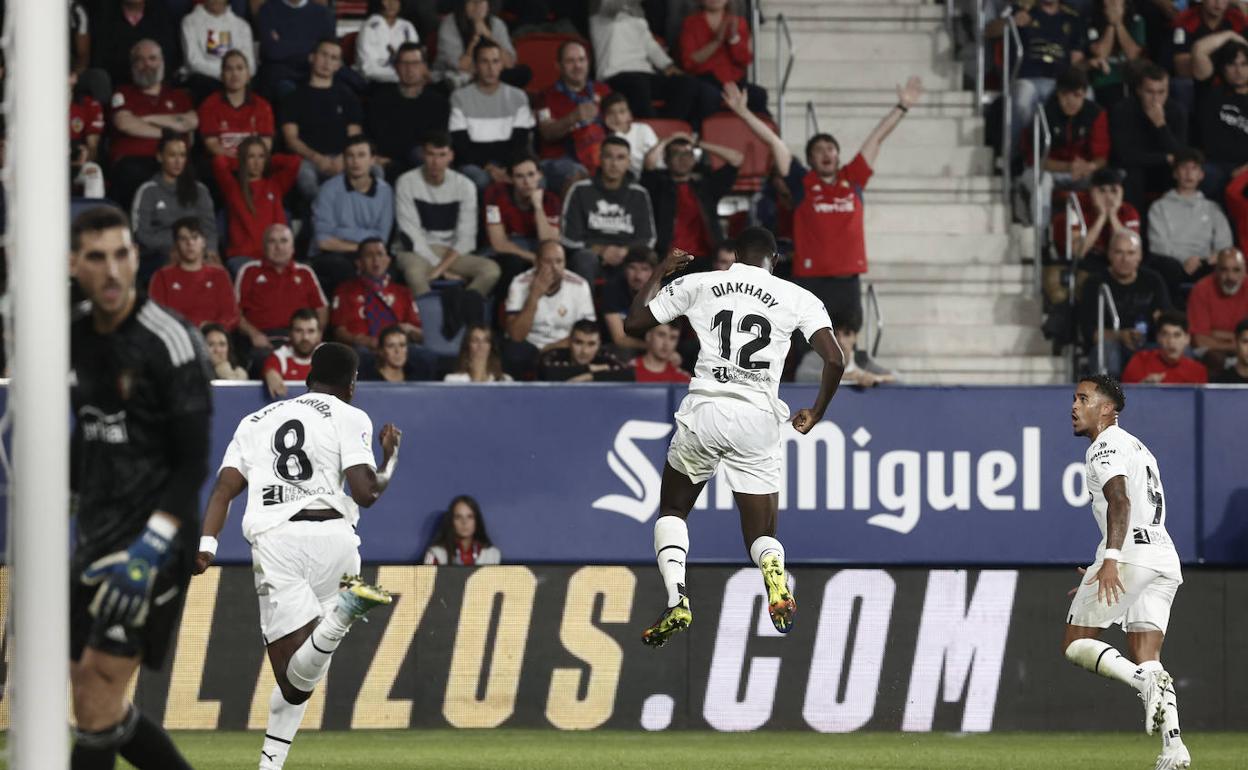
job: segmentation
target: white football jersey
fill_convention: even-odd
[[[1180,565],[1177,553],[1165,527],[1167,513],[1163,487],[1156,459],[1140,440],[1115,424],[1104,430],[1090,446],[1086,454],[1086,472],[1087,486],[1092,496],[1093,514],[1102,535],[1096,558],[1099,563],[1106,547],[1107,503],[1103,490],[1105,484],[1116,476],[1125,476],[1126,490],[1130,503],[1130,514],[1126,536],[1121,548],[1122,562],[1145,567],[1174,578],[1180,578]]]
[[[358,506],[344,490],[345,470],[358,464],[376,468],[372,445],[372,421],[365,412],[329,394],[310,392],[298,397],[274,403],[242,419],[226,451],[220,468],[233,467],[246,477],[248,484],[247,504],[242,524],[244,536],[250,543],[259,534],[278,525],[304,509],[335,509],[354,526],[359,520]]]
[[[687,317],[701,344],[689,394],[742,399],[774,413],[778,421],[788,420],[789,409],[778,397],[778,387],[794,330],[799,330],[808,339],[818,330],[832,327],[825,306],[810,292],[759,267],[736,263],[725,271],[713,271],[678,277],[661,290],[648,305],[656,319],[665,324],[682,315]]]

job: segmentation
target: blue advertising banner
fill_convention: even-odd
[[[1087,440],[1072,436],[1068,414],[1072,389],[1068,388],[893,388],[839,392],[825,420],[806,437],[784,427],[785,461],[779,533],[792,562],[879,564],[999,564],[1088,563],[1099,539],[1082,477]],[[419,563],[439,512],[459,493],[478,498],[491,535],[507,563],[647,563],[653,558],[652,535],[664,458],[683,388],[625,385],[519,385],[481,386],[360,384],[355,403],[370,414],[376,428],[393,421],[405,432],[399,475],[379,504],[363,513],[359,530],[365,560],[374,563]],[[1184,561],[1248,562],[1248,487],[1241,459],[1248,454],[1248,410],[1236,407],[1248,392],[1179,388],[1131,388],[1121,424],[1148,444],[1160,462],[1168,513],[1167,526]],[[693,561],[737,563],[747,559],[731,491],[714,477],[689,519]],[[267,403],[255,383],[216,387],[213,432],[213,473],[240,418]],[[242,497],[233,506],[218,556],[221,563],[248,563],[251,553],[240,532]],[[796,409],[813,402],[814,387],[783,387],[781,396]]]

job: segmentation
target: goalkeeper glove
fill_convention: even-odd
[[[132,627],[141,627],[145,623],[150,605],[150,595],[155,577],[160,568],[168,559],[172,540],[178,529],[165,518],[154,516],[148,520],[147,528],[126,550],[114,552],[95,561],[81,574],[83,584],[100,586],[89,608],[90,615],[107,625],[121,624]]]

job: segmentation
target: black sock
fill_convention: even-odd
[[[191,766],[179,752],[166,732],[141,712],[138,716],[137,724],[130,738],[119,747],[120,755],[140,770],[192,770]]]
[[[104,748],[87,746],[76,742],[73,748],[71,756],[71,770],[111,770],[115,767],[116,751],[115,747]]]

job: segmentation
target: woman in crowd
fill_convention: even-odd
[[[239,259],[259,259],[263,257],[263,234],[270,225],[288,223],[282,199],[294,185],[301,165],[298,156],[278,154],[270,156],[268,146],[261,136],[246,137],[238,146],[236,159],[220,154],[213,160],[213,171],[225,203],[229,225],[229,253],[232,258],[231,271],[236,273]]]
[[[188,160],[189,143],[185,136],[166,131],[159,140],[156,157],[160,165],[158,173],[136,191],[132,205],[132,224],[141,256],[140,285],[145,285],[152,273],[167,262],[173,247],[173,223],[185,217],[192,217],[199,220],[211,262],[217,259],[218,247],[215,213],[208,189],[196,179],[194,171]]]
[[[480,506],[474,498],[468,495],[460,495],[455,497],[442,517],[439,527],[426,551],[424,559],[425,564],[468,566],[483,565],[496,565],[501,563],[501,552],[492,543],[487,533]]]
[[[735,83],[747,94],[747,108],[754,113],[767,113],[767,90],[746,81],[747,68],[752,61],[752,54],[749,25],[745,18],[730,11],[729,0],[702,0],[703,11],[693,13],[684,19],[680,36],[680,51],[683,69],[717,91],[730,82]]]
[[[204,139],[204,146],[210,158],[222,155],[236,158],[241,142],[251,136],[260,136],[266,148],[271,149],[275,123],[273,110],[269,102],[251,90],[251,73],[246,56],[238,49],[227,52],[221,61],[221,88],[205,98],[198,108],[199,130]]]
[[[454,383],[491,383],[512,381],[511,377],[503,372],[500,354],[491,330],[487,326],[474,324],[467,327],[461,346],[456,370],[446,375],[443,381]]]
[[[247,380],[248,376],[245,370],[234,363],[232,345],[228,334],[222,325],[215,323],[208,323],[203,326],[201,330],[205,340],[215,378],[225,380]]]
[[[359,31],[356,48],[357,56],[356,67],[370,83],[397,83],[398,77],[393,65],[394,57],[400,46],[406,43],[419,43],[419,35],[414,25],[409,21],[400,17],[401,0],[372,0],[369,10],[370,14]]]
[[[505,24],[500,18],[491,13],[488,0],[461,0],[454,13],[444,17],[439,27],[437,53],[434,65],[435,77],[449,81],[454,88],[472,81],[474,70],[474,54],[477,43],[484,39],[490,39],[501,48],[504,70],[501,76],[503,82],[522,89],[531,78],[531,69],[526,65],[517,63],[516,53]]]

